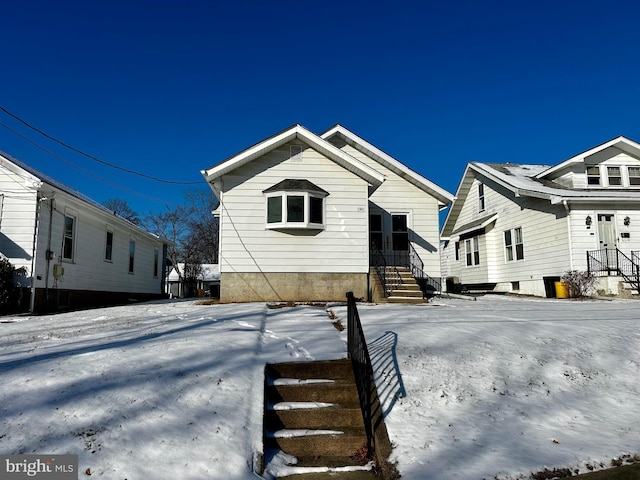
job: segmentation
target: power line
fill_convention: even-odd
[[[2,122],[0,122],[0,125],[25,141],[62,162],[82,172],[83,173],[111,186],[142,198],[163,204],[177,204],[177,203],[164,200],[142,194],[136,191],[122,186],[108,180],[69,161],[45,148],[34,141],[23,135]]]
[[[142,177],[151,180],[161,183],[183,185],[199,185],[203,182],[190,182],[176,181],[163,179],[139,172],[116,165],[98,158],[74,147],[52,136],[32,125],[18,116],[12,113],[0,105],[0,110],[23,124],[32,130],[49,139],[79,154],[104,165],[124,172]]]

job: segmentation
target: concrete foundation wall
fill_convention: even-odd
[[[220,301],[225,303],[234,302],[268,302],[291,301],[298,302],[321,301],[345,301],[347,292],[352,291],[355,297],[367,299],[368,278],[367,274],[329,273],[221,273],[221,282]]]

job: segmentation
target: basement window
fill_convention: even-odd
[[[324,229],[324,200],[329,193],[307,180],[287,179],[263,191],[266,198],[266,229],[307,229],[314,230]]]

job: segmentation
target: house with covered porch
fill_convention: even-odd
[[[300,125],[294,125],[201,172],[221,203],[216,212],[220,217],[219,250],[221,301],[313,301],[344,300],[346,291],[352,291],[357,298],[386,298],[411,295],[403,291],[421,284],[418,294],[420,302],[428,284],[433,291],[440,288],[439,212],[453,200],[452,195],[341,125],[337,125],[321,134],[315,134]]]
[[[441,232],[442,242],[442,268],[448,290],[476,290],[510,292],[550,297],[555,296],[555,284],[565,272],[572,270],[588,271],[597,276],[596,291],[602,294],[624,295],[637,294],[639,289],[640,215],[640,144],[620,136],[552,166],[540,165],[473,163],[468,164]]]

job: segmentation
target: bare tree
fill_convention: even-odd
[[[140,225],[141,221],[140,217],[137,212],[132,209],[128,201],[123,199],[113,198],[109,199],[102,203],[103,206],[112,211],[119,216],[127,220],[136,225]]]
[[[145,227],[150,231],[174,243],[167,248],[167,258],[178,276],[179,282],[183,285],[186,297],[196,294],[197,282],[202,273],[202,264],[209,263],[216,263],[218,255],[218,222],[211,212],[217,207],[217,200],[211,191],[193,190],[185,193],[185,204],[174,208],[167,207],[164,211],[157,213],[149,213],[145,219]]]
[[[213,216],[213,211],[218,207],[219,203],[211,190],[206,191],[200,190],[190,190],[185,195],[186,203],[186,207],[189,213],[189,227],[190,233],[189,240],[192,245],[199,250],[202,259],[202,263],[218,263],[218,247],[219,243],[218,234],[219,231],[218,218]]]
[[[184,283],[184,273],[178,264],[182,263],[182,244],[188,233],[187,223],[185,219],[184,207],[180,206],[170,209],[168,206],[165,211],[155,213],[151,212],[145,218],[145,228],[151,232],[156,234],[172,242],[167,249],[167,260],[177,273],[180,283]]]

